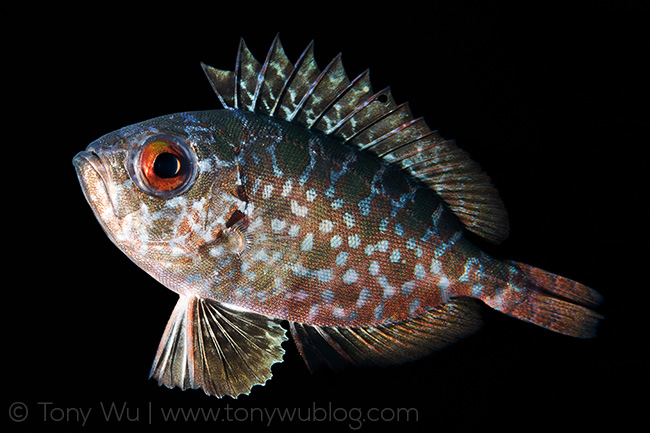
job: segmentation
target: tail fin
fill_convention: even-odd
[[[574,281],[531,266],[515,262],[510,262],[523,276],[526,280],[524,283],[527,289],[527,296],[523,302],[512,304],[504,312],[517,318],[530,322],[559,333],[580,338],[592,338],[596,336],[596,330],[599,320],[604,318],[591,309],[597,306],[601,302],[602,298],[600,294],[592,289]]]

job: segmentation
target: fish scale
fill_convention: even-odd
[[[224,109],[173,114],[132,125],[96,140],[73,160],[85,196],[109,238],[137,265],[179,296],[154,359],[151,376],[167,387],[202,388],[207,394],[219,396],[246,394],[272,377],[271,365],[282,361],[286,333],[280,322],[287,321],[291,335],[308,367],[354,365],[391,365],[422,357],[476,331],[481,326],[480,303],[509,315],[570,336],[593,338],[600,316],[592,310],[600,301],[598,293],[578,283],[525,264],[492,258],[472,244],[465,235],[468,230],[496,245],[508,236],[508,215],[490,179],[467,154],[412,114],[408,104],[397,104],[388,89],[373,91],[367,70],[350,81],[339,54],[323,69],[318,68],[311,43],[294,65],[289,61],[277,36],[263,62],[258,62],[242,40],[233,72],[202,66]]]
[[[442,209],[443,203],[426,188],[406,179],[386,164],[380,165],[372,155],[313,133],[311,137],[294,143],[274,132],[269,135],[277,138],[277,143],[263,138],[264,145],[252,147],[248,156],[243,150],[241,171],[252,186],[250,200],[266,214],[276,216],[267,218],[261,227],[264,238],[286,236],[281,248],[302,253],[281,271],[273,268],[274,275],[280,275],[288,290],[274,296],[265,296],[265,302],[246,306],[276,317],[317,325],[364,325],[403,320],[440,304],[441,298],[426,288],[432,284],[422,275],[415,279],[415,268],[428,269],[436,251],[420,240],[431,225],[435,211],[414,213],[413,209],[425,209],[419,202],[437,201]],[[436,218],[436,242],[443,246],[461,229],[441,229],[444,222],[454,220],[450,218]],[[262,260],[256,260],[245,267],[251,275],[263,275],[269,272],[268,264]],[[370,197],[365,216],[360,211],[358,197]],[[238,114],[249,124],[269,122],[270,118],[261,120]],[[347,254],[344,266],[335,264],[341,251]],[[257,241],[253,231],[251,243],[266,248],[270,246]],[[253,283],[255,291],[266,291],[263,283]],[[319,155],[314,165],[308,155]],[[325,299],[320,295],[324,291],[333,294]],[[375,163],[366,163],[367,158]]]

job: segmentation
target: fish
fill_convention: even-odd
[[[289,60],[277,35],[263,62],[258,61],[241,39],[233,71],[201,65],[223,108],[165,115],[105,134],[75,156],[73,162],[84,196],[107,236],[135,264],[179,297],[164,331],[149,376],[168,388],[201,389],[208,395],[237,398],[272,379],[272,365],[282,362],[290,336],[308,369],[398,365],[421,358],[476,332],[482,326],[481,309],[487,307],[558,333],[579,338],[595,338],[601,315],[594,311],[603,298],[597,291],[572,280],[519,262],[495,258],[483,251],[471,237],[499,245],[510,235],[506,208],[487,174],[454,142],[431,130],[423,118],[414,116],[407,103],[397,104],[389,89],[373,90],[367,70],[352,80],[346,74],[340,53],[321,71],[314,57],[313,41],[294,64]]]

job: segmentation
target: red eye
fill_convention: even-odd
[[[141,147],[137,161],[137,165],[139,165],[141,178],[144,182],[145,190],[154,195],[167,197],[177,194],[188,184],[192,176],[192,162],[186,145],[168,136],[158,136],[150,139]]]

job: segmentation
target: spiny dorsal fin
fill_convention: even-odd
[[[497,192],[487,175],[451,140],[446,140],[430,129],[424,120],[413,116],[407,104],[396,104],[388,88],[373,94],[367,70],[351,82],[344,71],[340,54],[321,72],[315,61],[312,42],[305,50],[295,65],[291,65],[277,35],[262,65],[254,58],[242,40],[240,44],[235,71],[222,71],[203,64],[203,68],[212,86],[225,108],[247,110],[293,122],[339,139],[349,144],[374,153],[409,173],[437,192],[469,230],[495,243],[501,242],[508,236],[509,228],[507,213]]]
[[[338,369],[350,364],[358,366],[389,366],[415,360],[442,348],[478,330],[482,323],[480,316],[480,304],[475,300],[468,298],[456,298],[447,303],[412,319],[393,324],[352,328],[342,327],[323,327],[292,323],[290,325],[291,332],[299,350],[309,369],[313,371],[324,364],[333,369]]]

